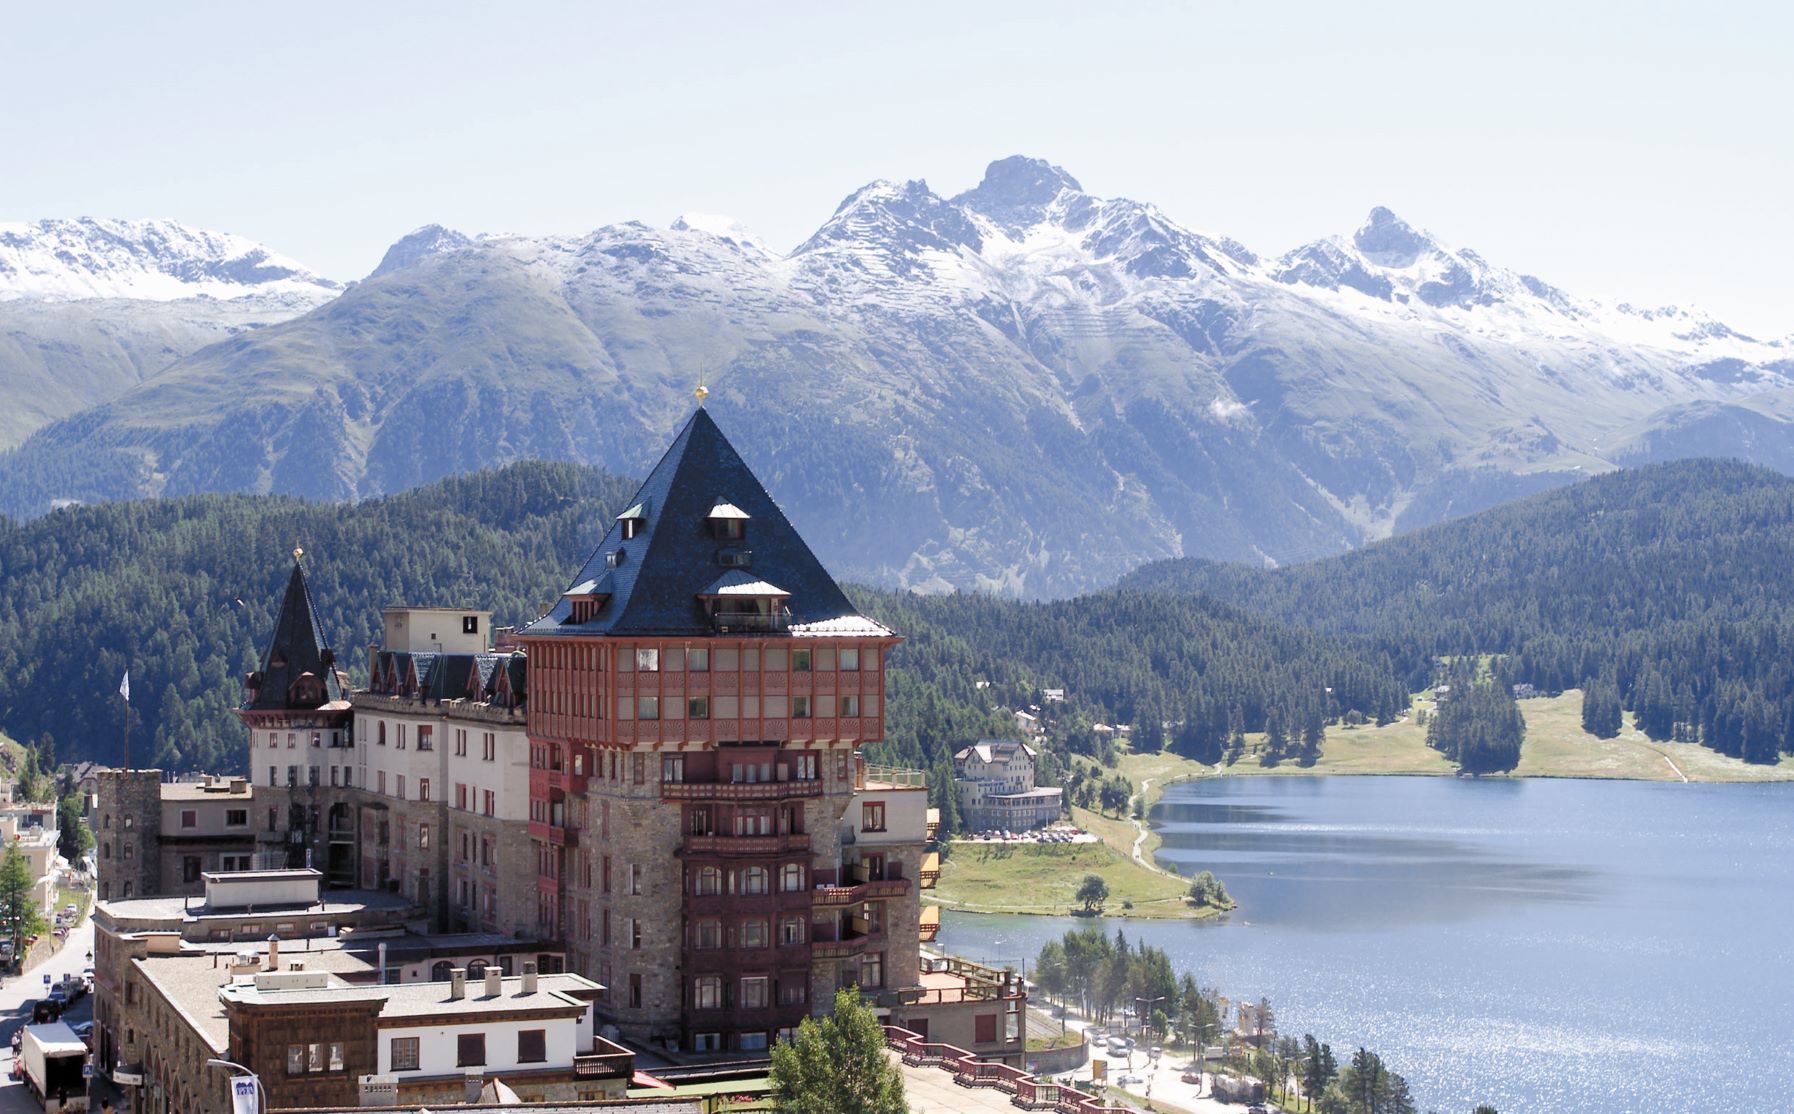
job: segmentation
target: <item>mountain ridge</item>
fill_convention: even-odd
[[[475,238],[427,226],[395,262],[312,313],[190,355],[109,405],[43,429],[4,461],[23,480],[0,499],[9,514],[35,514],[52,501],[224,489],[355,499],[526,456],[577,460],[630,473],[682,418],[700,374],[730,435],[831,566],[856,579],[928,590],[967,586],[1027,595],[1067,594],[1107,581],[1147,559],[1192,554],[1285,564],[1629,462],[1687,455],[1731,438],[1745,456],[1777,464],[1794,411],[1794,346],[1755,340],[1698,313],[1603,305],[1493,264],[1376,209],[1359,230],[1267,258],[1228,238],[1184,228],[1147,203],[1090,196],[1060,167],[1019,156],[994,162],[978,186],[946,199],[920,181],[876,181],[851,192],[813,235],[781,257],[732,222],[698,217],[661,230],[631,221],[572,236]]]

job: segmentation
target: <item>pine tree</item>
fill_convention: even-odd
[[[883,1029],[870,1007],[862,1002],[856,988],[843,988],[836,993],[833,1014],[827,1018],[804,1018],[793,1040],[779,1042],[773,1048],[770,1078],[773,1107],[782,1114],[908,1114],[901,1072],[887,1054]]]

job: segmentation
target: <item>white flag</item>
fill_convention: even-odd
[[[128,667],[123,675],[119,689],[120,694],[128,704],[130,696],[130,685]]]

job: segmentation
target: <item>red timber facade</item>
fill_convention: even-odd
[[[701,1051],[760,1051],[804,1017],[827,1008],[838,985],[878,991],[919,986],[915,924],[920,854],[879,856],[875,880],[853,852],[855,818],[846,815],[861,777],[857,747],[883,738],[884,656],[899,638],[858,614],[702,409],[698,410],[555,608],[516,636],[529,655],[530,832],[537,868],[537,930],[564,943],[572,966],[609,989],[603,1011],[629,1036]]]

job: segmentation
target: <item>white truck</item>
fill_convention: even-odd
[[[67,1023],[56,1022],[24,1026],[19,1053],[25,1082],[46,1112],[83,1111],[88,1110],[87,1085],[84,1070],[88,1056],[87,1046]]]

